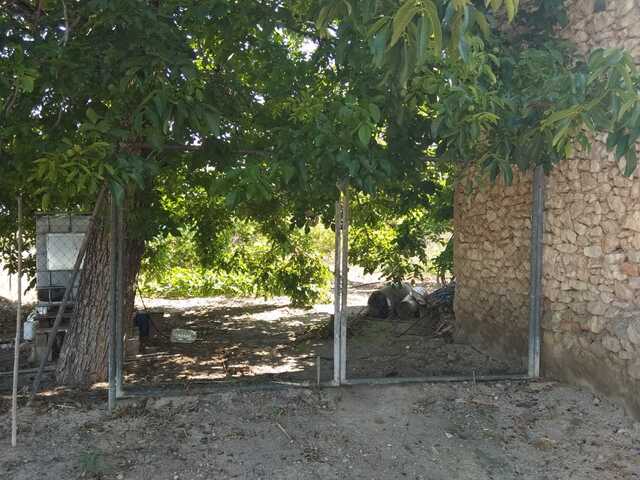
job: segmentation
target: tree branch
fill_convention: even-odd
[[[169,144],[162,147],[162,150],[174,151],[193,152],[202,151],[205,147],[202,145],[191,145]],[[124,150],[155,150],[155,147],[147,143],[139,142],[132,143],[120,143],[119,147]],[[246,149],[242,149],[229,153],[233,154],[248,155],[256,155],[265,156],[270,153],[266,151]]]
[[[63,40],[63,47],[66,46],[69,38],[69,24],[68,13],[66,4],[65,0],[61,0],[63,8],[64,20],[65,24],[65,28]]]

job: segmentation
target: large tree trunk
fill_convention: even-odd
[[[107,378],[108,364],[108,344],[110,332],[109,305],[111,275],[110,268],[110,236],[108,208],[96,220],[96,227],[90,237],[81,275],[78,296],[76,300],[76,311],[69,330],[66,334],[57,366],[56,375],[57,383],[63,385],[85,387],[97,382],[103,381]],[[124,272],[124,302],[123,311],[125,320],[130,318],[134,306],[136,277],[138,273],[144,248],[144,241],[129,234],[125,215]]]

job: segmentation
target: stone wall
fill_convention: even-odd
[[[545,195],[544,268],[543,290],[544,300],[542,367],[545,375],[587,385],[610,396],[622,399],[630,411],[640,416],[640,171],[631,178],[623,177],[621,167],[606,151],[601,139],[595,139],[591,152],[580,152],[554,169],[548,177]],[[513,308],[528,292],[529,227],[531,184],[525,178],[513,187],[494,187],[479,195],[465,195],[459,187],[456,200],[455,230],[462,233],[454,253],[459,292],[455,307],[459,317],[461,333],[484,344],[500,346],[505,342],[496,338],[503,332],[507,342],[517,340],[501,349],[506,355],[527,348],[518,335],[526,334],[528,304]],[[604,11],[594,12],[595,0],[568,0],[569,25],[559,34],[575,42],[584,54],[597,47],[626,47],[640,62],[640,0],[606,0]],[[519,254],[512,260],[497,260],[505,247],[498,240],[511,237],[517,244]],[[495,283],[495,268],[502,268],[508,277]],[[486,272],[480,268],[480,257],[490,266]],[[491,219],[498,222],[499,230],[494,232],[490,225]],[[510,282],[513,275],[523,278],[518,282]],[[489,211],[500,212],[496,219]],[[519,205],[513,213],[510,205]]]
[[[603,0],[605,11],[596,11],[597,0],[565,0],[569,21],[567,27],[560,32],[560,36],[572,41],[583,54],[588,54],[593,48],[622,47],[628,49],[634,58],[640,59],[640,2],[636,0]]]
[[[583,152],[556,168],[550,175],[546,196],[544,279],[543,285],[545,312],[543,323],[543,367],[545,371],[563,379],[587,384],[600,391],[622,398],[630,409],[640,416],[640,171],[630,179],[622,176],[622,168],[607,152],[601,139],[596,139],[590,153]],[[636,0],[605,0],[605,10],[596,12],[594,0],[567,0],[569,24],[560,34],[573,42],[585,54],[598,47],[624,47],[640,62],[640,2]]]
[[[528,300],[531,214],[531,176],[518,175],[511,186],[505,186],[501,181],[494,186],[469,184],[468,179],[459,182],[455,197],[454,216],[455,231],[454,248],[457,288],[455,302],[457,337],[471,340],[492,352],[504,352],[521,365],[527,352],[528,318],[529,298]]]
[[[543,368],[546,373],[564,379],[588,384],[600,391],[626,399],[630,408],[640,414],[640,178],[637,173],[631,180],[622,176],[620,166],[609,156],[601,143],[597,143],[590,154],[580,154],[556,168],[549,177],[545,200],[544,267]]]

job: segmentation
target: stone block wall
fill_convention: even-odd
[[[456,322],[456,337],[470,340],[492,352],[502,352],[508,354],[512,360],[522,365],[527,351],[528,332],[527,327],[529,303],[528,295],[529,277],[531,192],[532,176],[517,175],[512,185],[506,187],[501,181],[494,185],[468,185],[466,180],[459,182],[455,196],[454,217],[455,230],[454,248],[457,289],[455,300]]]
[[[596,390],[621,399],[631,412],[640,417],[640,170],[631,179],[622,176],[622,167],[608,154],[601,139],[595,139],[590,152],[580,152],[554,169],[546,180],[545,200],[542,367],[544,375],[590,386]],[[454,254],[458,291],[455,307],[462,333],[484,345],[502,346],[503,341],[496,338],[502,333],[508,343],[502,350],[504,354],[526,353],[526,344],[520,338],[527,335],[528,303],[519,308],[512,308],[513,303],[528,296],[529,226],[523,228],[531,213],[531,184],[527,177],[520,177],[513,187],[496,186],[479,195],[466,195],[460,187],[456,193],[455,231],[463,233],[456,241]],[[625,47],[640,61],[640,0],[605,0],[603,11],[595,11],[595,0],[567,0],[569,24],[559,35],[573,41],[584,54],[598,47]],[[495,261],[494,257],[501,255],[505,245],[496,240],[511,237],[517,244],[517,255],[511,260]],[[522,282],[500,281],[493,287],[497,265],[510,277],[522,277]],[[489,269],[481,270],[477,256],[489,261]],[[522,207],[506,216],[504,209],[514,204]],[[499,231],[493,235],[490,225],[492,219],[498,223]],[[501,212],[496,219],[488,211]]]
[[[561,164],[549,175],[545,199],[544,266],[543,368],[545,372],[562,379],[588,384],[600,391],[625,399],[631,409],[640,414],[640,173],[629,179],[622,175],[621,168],[607,152],[602,142],[596,142],[590,153],[578,153],[574,159]]]
[[[568,15],[568,25],[560,32],[560,36],[573,42],[581,53],[587,54],[595,48],[622,47],[628,49],[634,58],[640,59],[640,2],[636,0],[602,0],[605,9],[601,10],[596,7],[599,2],[595,0],[564,0]]]

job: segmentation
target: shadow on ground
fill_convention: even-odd
[[[126,362],[126,382],[130,385],[165,385],[228,381],[247,383],[292,382],[316,383],[320,365],[320,381],[325,382],[333,379],[333,329],[331,305],[319,305],[309,310],[294,308],[283,297],[270,300],[213,298],[174,301],[160,300],[145,303],[154,318],[155,331],[144,352]],[[523,373],[524,359],[506,361],[494,358],[470,345],[454,343],[448,338],[430,336],[429,319],[407,321],[374,319],[364,316],[367,297],[378,284],[353,285],[350,291],[349,304],[347,373],[349,378],[377,378],[449,375],[482,375]],[[190,344],[171,343],[170,334],[175,327],[196,331],[197,340]]]

